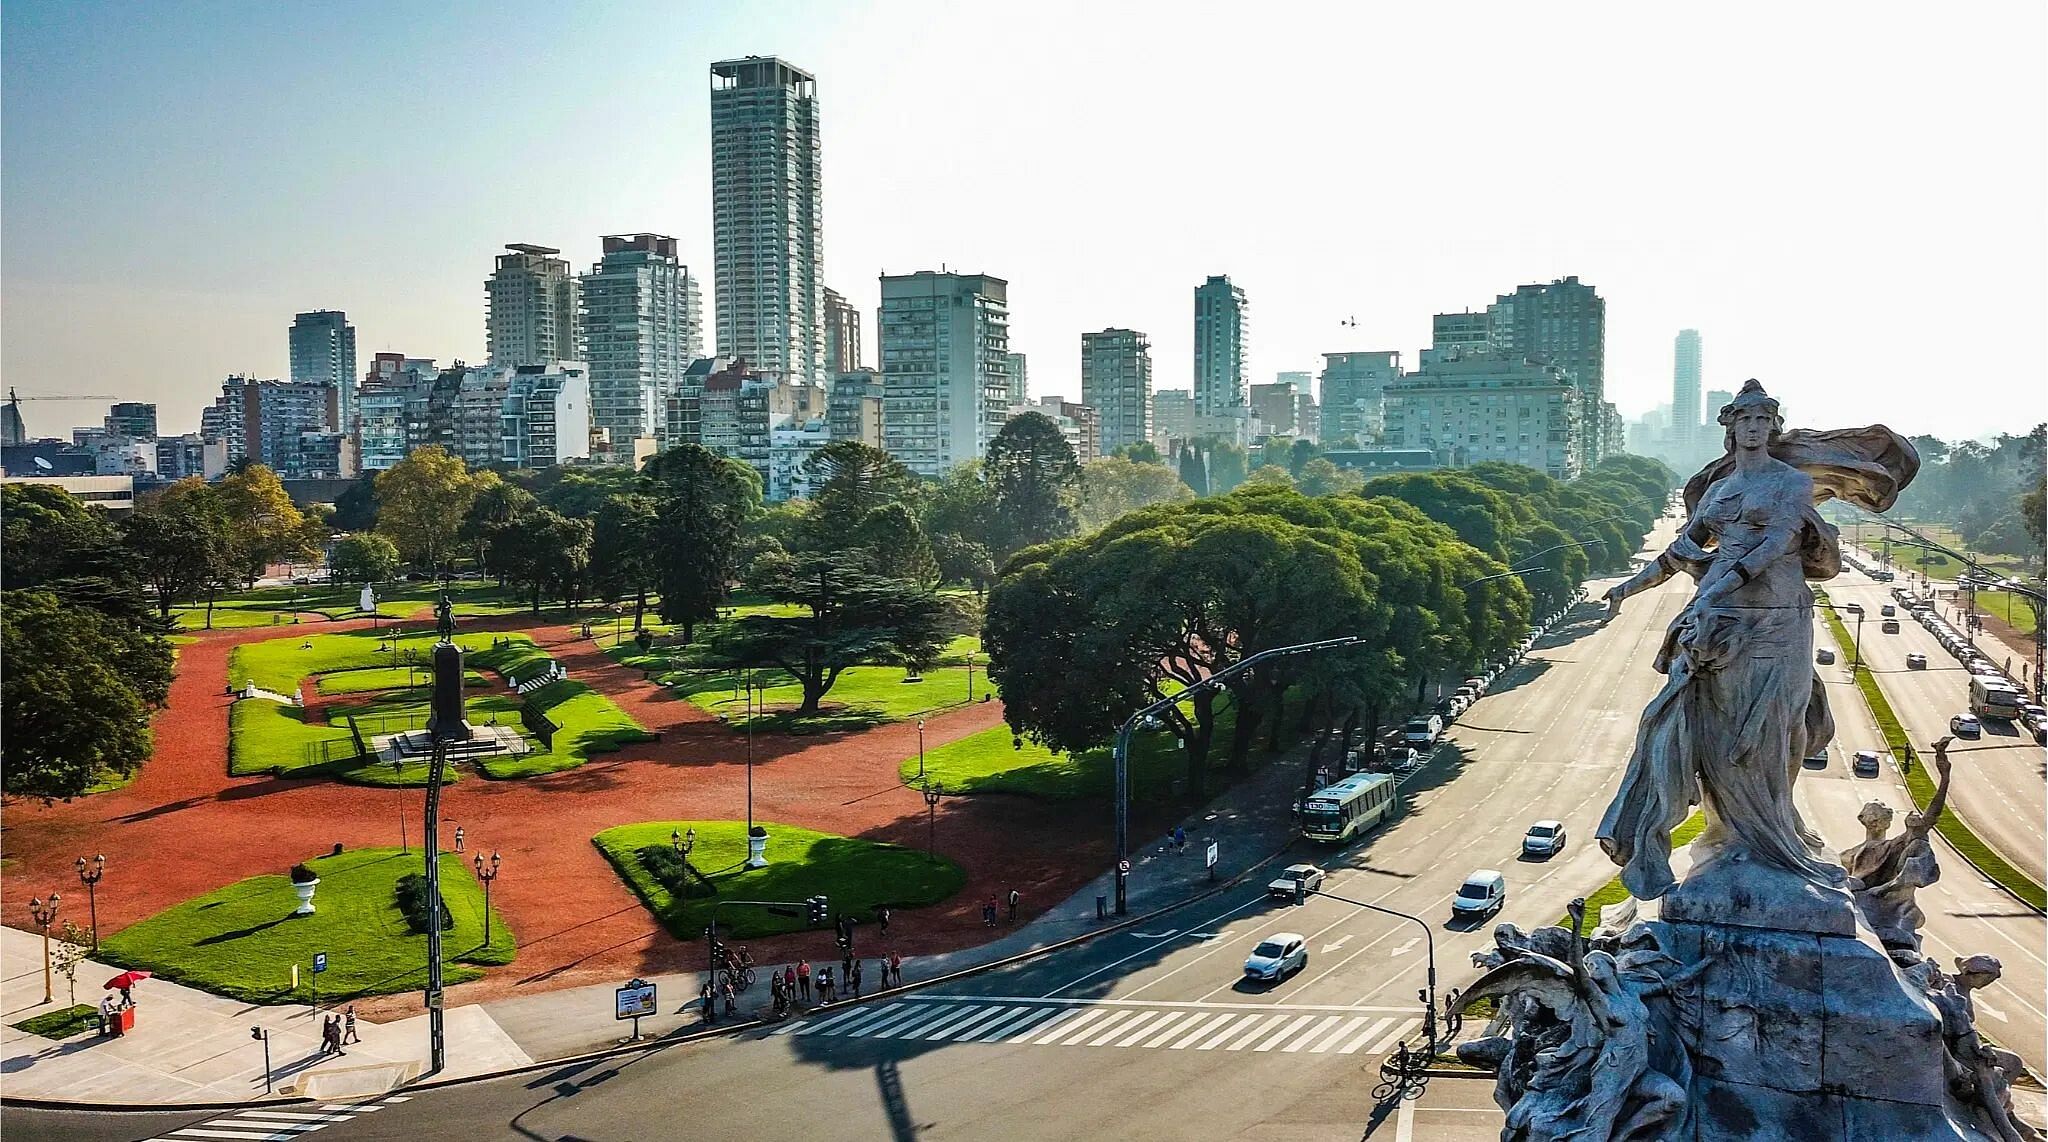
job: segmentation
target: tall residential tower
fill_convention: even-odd
[[[711,110],[716,343],[718,355],[743,357],[751,371],[800,382],[826,381],[825,290],[822,277],[822,216],[819,121],[815,78],[775,57],[752,56],[711,64]]]
[[[557,248],[513,242],[496,260],[493,274],[486,280],[488,361],[492,365],[515,366],[580,360],[577,282],[568,259],[560,258]]]
[[[602,259],[580,281],[581,322],[588,369],[591,425],[608,429],[613,458],[631,457],[635,440],[654,437],[668,397],[675,394],[690,363],[701,354],[702,328],[698,287],[688,268],[679,262],[675,238],[649,233],[602,237]]]
[[[343,311],[312,311],[297,314],[289,332],[290,379],[293,383],[330,385],[336,394],[334,417],[330,427],[345,435],[352,434],[355,426],[356,332]]]
[[[1126,446],[1149,442],[1152,430],[1152,373],[1149,342],[1144,333],[1126,329],[1113,328],[1083,334],[1081,370],[1082,403],[1098,410],[1102,454],[1109,455]]]
[[[1673,441],[1682,449],[1691,449],[1701,436],[1701,340],[1697,330],[1685,329],[1677,334],[1675,343],[1672,412]]]
[[[1246,295],[1225,276],[1211,276],[1194,291],[1194,367],[1193,390],[1196,414],[1205,417],[1246,417],[1247,389],[1245,375]]]
[[[980,459],[1007,419],[1011,394],[1006,281],[995,277],[922,271],[911,275],[882,276],[878,331],[880,365],[884,381],[883,426],[884,448],[916,474],[935,477],[961,462]]]

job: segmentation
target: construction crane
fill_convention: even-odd
[[[114,401],[120,398],[102,394],[33,394],[24,397],[11,385],[8,390],[8,402],[11,416],[4,419],[11,431],[26,436],[25,422],[21,416],[20,404],[24,401]]]

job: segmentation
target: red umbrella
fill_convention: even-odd
[[[104,989],[119,989],[132,987],[138,981],[152,977],[152,973],[145,970],[132,970],[123,973],[109,980],[103,985]]]

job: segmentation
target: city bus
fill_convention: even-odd
[[[2009,721],[2019,718],[2023,701],[2022,694],[2001,679],[1973,675],[1970,684],[1970,710],[1981,718],[1992,718]]]
[[[1319,790],[1303,802],[1301,816],[1302,835],[1307,839],[1331,843],[1342,843],[1370,829],[1393,815],[1398,807],[1398,787],[1390,774],[1360,773]]]

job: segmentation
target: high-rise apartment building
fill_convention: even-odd
[[[827,426],[830,440],[855,440],[879,449],[884,446],[883,425],[884,382],[878,374],[864,369],[840,373],[832,382],[827,400]]]
[[[1499,295],[1489,310],[1493,347],[1507,358],[1535,359],[1560,367],[1590,400],[1584,407],[1591,413],[1604,399],[1604,353],[1605,303],[1594,288],[1581,282],[1575,275],[1550,282],[1518,286],[1514,293]]]
[[[1420,370],[1402,376],[1386,389],[1384,444],[1391,449],[1428,449],[1447,466],[1465,466],[1485,461],[1504,461],[1534,468],[1558,479],[1572,479],[1583,470],[1590,438],[1597,427],[1590,421],[1596,406],[1562,368],[1487,349],[1424,351]]]
[[[329,443],[316,438],[341,435],[333,428],[338,414],[339,390],[328,381],[290,382],[257,379],[236,375],[225,379],[220,396],[201,414],[202,436],[226,444],[226,459],[229,464],[245,459],[266,465],[283,477],[349,475],[356,469],[352,454],[339,464],[323,458],[319,450]],[[302,448],[301,435],[313,436],[311,453]]]
[[[1307,374],[1282,374],[1274,383],[1250,386],[1249,398],[1252,415],[1257,423],[1256,432],[1268,436],[1292,436],[1296,434],[1298,399],[1308,386],[1291,378]]]
[[[1296,413],[1296,434],[1297,438],[1313,442],[1320,442],[1321,410],[1314,396],[1304,390],[1297,398]]]
[[[486,326],[489,365],[516,366],[582,359],[577,294],[578,284],[569,261],[556,248],[513,242],[496,259],[494,271],[486,281]]]
[[[1703,425],[1711,425],[1715,429],[1710,435],[1719,436],[1718,416],[1723,407],[1733,402],[1734,393],[1727,390],[1708,390],[1705,395],[1702,415]]]
[[[1007,419],[1012,382],[1009,372],[1007,282],[990,276],[921,271],[910,275],[882,276],[878,326],[879,352],[884,385],[883,425],[884,448],[918,475],[937,476],[959,463],[981,458]]]
[[[1057,395],[1042,397],[1035,406],[1014,407],[1011,411],[1011,417],[1037,412],[1052,420],[1074,451],[1078,462],[1085,463],[1105,456],[1099,411],[1088,404],[1071,402]]]
[[[1457,349],[1486,349],[1492,346],[1492,324],[1490,314],[1485,311],[1475,312],[1469,310],[1458,313],[1435,314],[1432,318],[1432,348],[1438,351]]]
[[[1401,378],[1401,354],[1397,351],[1364,352],[1326,353],[1321,382],[1320,432],[1322,439],[1330,441],[1348,440],[1359,446],[1368,445],[1379,439],[1385,427],[1384,398],[1387,388]]]
[[[822,277],[822,192],[818,106],[814,76],[773,57],[753,56],[711,64],[712,184],[717,353],[744,358],[753,371],[804,382],[826,376],[825,290]]]
[[[1013,408],[1023,406],[1029,401],[1028,362],[1027,355],[1020,352],[1011,352],[1007,354],[1009,383],[1007,400]]]
[[[1685,329],[1677,334],[1675,344],[1672,413],[1674,443],[1681,449],[1692,448],[1701,437],[1701,340],[1697,330]]]
[[[860,312],[837,292],[828,288],[823,293],[824,347],[824,371],[828,377],[861,369],[862,345]]]
[[[1245,369],[1247,302],[1245,293],[1225,276],[1211,276],[1194,291],[1194,366],[1193,389],[1196,412],[1205,417],[1243,417],[1248,415]]]
[[[1082,403],[1096,410],[1100,421],[1100,447],[1104,455],[1113,454],[1126,446],[1148,442],[1152,434],[1152,366],[1149,343],[1144,333],[1126,329],[1111,328],[1082,335],[1081,385]]]
[[[584,368],[574,363],[559,362],[514,367],[501,410],[501,462],[516,468],[542,468],[590,456],[589,390]]]
[[[290,379],[293,383],[330,385],[337,393],[330,428],[347,435],[353,432],[355,420],[356,331],[347,321],[345,312],[324,310],[297,314],[289,332]]]
[[[1192,437],[1195,418],[1195,406],[1192,394],[1189,390],[1169,389],[1155,391],[1152,398],[1153,419],[1152,428],[1154,442],[1159,443],[1163,440],[1186,440]],[[1167,449],[1163,443],[1159,445],[1163,453]]]
[[[158,434],[157,406],[153,403],[135,402],[115,402],[104,420],[104,429],[107,435],[135,439],[155,439]]]
[[[654,438],[666,401],[680,388],[686,368],[701,355],[702,330],[701,305],[696,280],[678,258],[676,239],[664,235],[642,233],[603,237],[601,260],[579,282],[581,314],[593,424],[607,431],[614,461],[634,457],[635,441]]]

